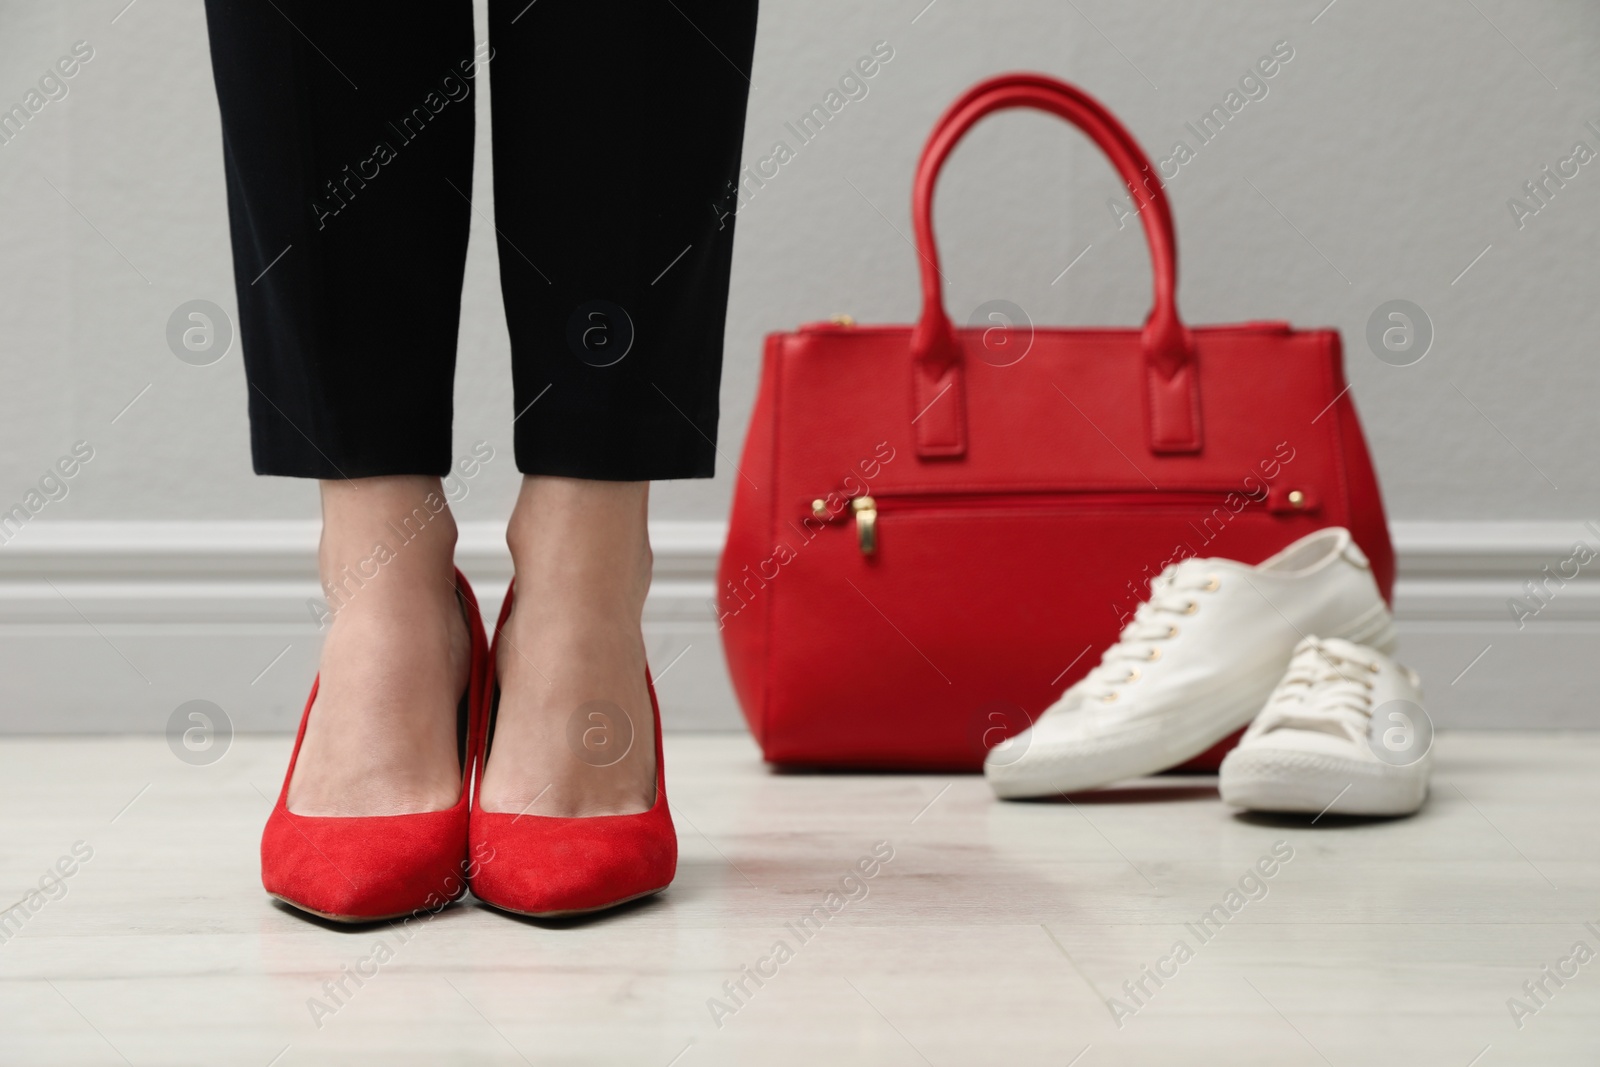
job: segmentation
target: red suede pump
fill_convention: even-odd
[[[665,890],[674,877],[677,859],[677,840],[666,797],[659,706],[648,670],[646,676],[655,728],[656,794],[652,808],[636,814],[564,818],[484,811],[479,797],[474,798],[468,836],[476,862],[469,882],[475,896],[500,910],[540,918],[554,918],[602,910]],[[496,627],[496,650],[513,605],[513,591],[509,588]],[[490,651],[487,689],[491,702],[496,698],[495,652]],[[480,783],[489,745],[487,738],[477,747],[480,761],[477,776]]]
[[[269,894],[303,911],[335,922],[370,922],[433,911],[461,897],[467,887],[466,853],[471,771],[481,763],[477,749],[484,734],[489,656],[478,604],[465,576],[457,569],[455,578],[471,636],[471,664],[464,702],[462,788],[458,801],[449,809],[401,815],[368,817],[314,817],[298,815],[287,809],[287,795],[320,679],[313,684],[280,795],[264,829],[261,847],[263,885]]]

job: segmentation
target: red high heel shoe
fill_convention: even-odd
[[[269,894],[303,911],[337,922],[371,922],[435,910],[459,898],[467,888],[465,867],[471,771],[478,762],[476,750],[486,712],[487,643],[477,601],[464,575],[455,571],[458,594],[465,609],[471,641],[469,681],[460,712],[462,785],[460,797],[451,808],[420,813],[366,817],[312,817],[295,814],[287,809],[287,796],[320,678],[313,684],[280,795],[264,830],[261,847],[263,885]]]
[[[655,730],[656,800],[649,810],[636,814],[565,818],[485,811],[475,794],[468,833],[473,856],[483,858],[469,878],[474,896],[501,910],[538,918],[553,918],[603,910],[665,890],[676,874],[677,840],[665,793],[660,715],[656,694],[647,669],[646,678]],[[480,788],[488,752],[492,713],[484,719],[486,736],[478,749],[480,763],[476,775]],[[509,587],[495,630],[495,650],[512,609],[513,593]],[[495,678],[496,654],[490,651],[486,689],[493,708],[499,695]]]

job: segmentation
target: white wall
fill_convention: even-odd
[[[1169,186],[1181,237],[1181,308],[1192,323],[1275,317],[1344,331],[1349,372],[1395,519],[1483,533],[1491,522],[1556,523],[1600,515],[1600,470],[1591,447],[1600,329],[1600,161],[1587,166],[1520,230],[1506,201],[1581,139],[1599,148],[1600,7],[1503,0],[1196,2],[902,0],[767,2],[762,17],[744,158],[757,160],[880,39],[895,49],[864,99],[853,102],[740,213],[723,395],[722,451],[736,456],[754,391],[761,334],[841,311],[864,321],[910,321],[917,311],[914,254],[907,244],[911,171],[928,126],[951,98],[976,79],[1004,69],[1037,69],[1075,81],[1105,101],[1158,158],[1277,41],[1288,40],[1295,56]],[[77,439],[91,441],[96,457],[21,538],[0,550],[7,624],[48,643],[81,623],[40,608],[33,569],[62,543],[56,525],[110,521],[110,540],[159,520],[291,522],[316,517],[311,484],[251,476],[239,350],[207,368],[184,365],[168,350],[164,329],[174,307],[200,297],[233,309],[218,124],[201,5],[195,0],[0,1],[0,104],[11,105],[77,40],[90,41],[95,56],[0,154],[0,308],[0,510],[10,506]],[[951,315],[961,320],[983,299],[1010,298],[1042,323],[1136,323],[1148,308],[1148,264],[1135,229],[1118,230],[1105,202],[1119,191],[1113,171],[1054,119],[1011,113],[986,122],[951,161],[938,205]],[[463,301],[456,448],[487,438],[501,451],[457,513],[485,525],[503,518],[514,492],[506,341],[489,230],[476,217]],[[1380,363],[1363,340],[1369,314],[1395,297],[1420,304],[1437,334],[1427,358],[1408,368]],[[720,520],[734,477],[726,465],[715,481],[660,486],[655,513],[662,520]],[[490,210],[486,94],[481,92],[476,201]],[[278,708],[298,701],[303,678],[286,669],[281,689],[249,694]],[[712,636],[695,645],[702,678],[717,672]],[[27,710],[7,709],[0,727],[44,728]],[[24,674],[37,655],[21,644],[0,653]],[[103,626],[141,625],[141,617],[89,617]],[[1519,570],[1502,568],[1494,579],[1514,593]],[[1537,563],[1538,540],[1506,548]],[[1062,269],[1089,244],[1094,247],[1055,285]],[[32,562],[14,550],[34,539]]]

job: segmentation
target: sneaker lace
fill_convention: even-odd
[[[1099,663],[1079,683],[1080,691],[1086,699],[1095,699],[1108,704],[1118,700],[1120,688],[1139,679],[1144,665],[1159,660],[1162,654],[1162,643],[1178,635],[1182,618],[1196,614],[1202,605],[1198,594],[1214,592],[1221,588],[1221,579],[1215,574],[1180,563],[1169,566],[1149,582],[1150,595],[1137,609],[1119,634],[1118,640],[1103,654]]]
[[[1372,712],[1373,675],[1379,671],[1377,664],[1364,658],[1336,653],[1313,637],[1301,642],[1284,677],[1274,692],[1262,714],[1261,732],[1285,728],[1311,730],[1359,740],[1367,736]]]

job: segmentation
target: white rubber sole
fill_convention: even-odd
[[[1340,638],[1356,644],[1367,646],[1392,656],[1398,648],[1398,632],[1392,616],[1386,605],[1380,602],[1362,616],[1334,632],[1314,636]]]
[[[984,768],[990,784],[999,798],[1016,799],[1080,792],[1124,780],[1155,774],[1188,761],[1251,722],[1270,688],[1270,682],[1263,690],[1230,700],[1225,696],[1205,709],[1190,706],[1164,721],[1151,721],[1115,730],[1052,752],[1027,751],[1014,763]]]
[[[1390,816],[1410,815],[1420,809],[1428,790],[1429,760],[1402,767],[1360,759],[1256,745],[1231,751],[1220,769],[1219,789],[1224,802],[1244,809],[1263,812]]]

